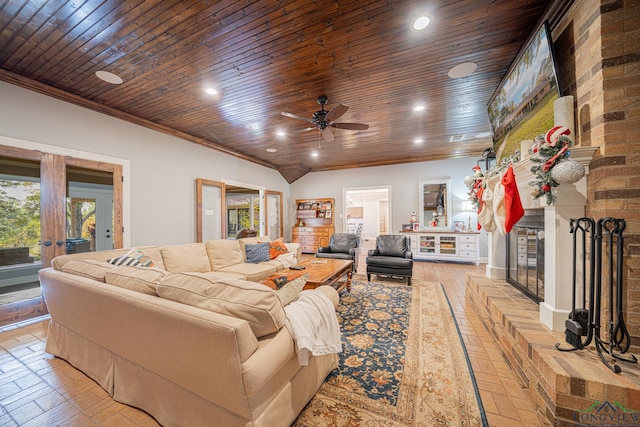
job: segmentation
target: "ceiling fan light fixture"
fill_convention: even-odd
[[[118,85],[123,83],[123,79],[119,76],[113,73],[106,71],[100,70],[95,72],[95,75],[100,79],[108,83]]]
[[[416,31],[421,31],[425,29],[429,26],[431,22],[431,18],[429,17],[430,16],[422,15],[413,20],[412,25],[411,23],[411,28]]]
[[[470,75],[477,70],[477,63],[473,62],[464,62],[455,66],[449,70],[448,75],[451,78],[461,78],[466,77]]]

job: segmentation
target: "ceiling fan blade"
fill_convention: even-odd
[[[326,128],[325,129],[321,131],[324,139],[326,140],[324,141],[330,142],[334,141],[334,136],[330,129]]]
[[[301,133],[317,129],[317,127],[315,126],[311,127],[310,127],[295,131],[293,132],[297,133]]]
[[[333,123],[329,125],[336,128],[352,130],[367,130],[370,126],[366,124],[354,123]]]
[[[281,112],[282,115],[288,117],[295,119],[301,120],[312,123],[314,122],[312,120],[301,116],[286,112]]]
[[[326,121],[331,122],[335,120],[344,114],[345,114],[349,107],[339,104],[337,106],[333,108],[328,112],[326,117],[325,119]]]

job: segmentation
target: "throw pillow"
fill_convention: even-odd
[[[271,260],[275,259],[280,255],[287,253],[288,253],[288,250],[283,240],[284,239],[280,239],[269,242],[270,251],[269,249],[269,256]]]
[[[270,276],[263,280],[261,283],[269,287],[274,290],[280,289],[286,284],[305,274],[305,272],[301,271],[290,270],[287,272],[277,273]]]
[[[283,306],[284,306],[297,299],[299,295],[306,283],[308,278],[308,274],[298,271],[291,271],[284,274],[278,274],[270,276],[261,283],[275,290]]]
[[[118,266],[129,266],[150,267],[154,267],[155,265],[154,261],[139,250],[133,249],[123,256],[109,259],[106,261],[112,264]]]
[[[265,262],[270,260],[270,247],[268,242],[252,245],[246,245],[245,247],[246,261],[249,263],[256,263]]]

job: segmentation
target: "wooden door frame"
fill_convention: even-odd
[[[111,172],[113,176],[114,230],[113,229],[114,248],[121,248],[123,244],[123,165],[113,164],[43,151],[5,145],[0,142],[3,156],[40,162],[41,224],[41,242],[51,241],[50,247],[41,243],[42,268],[50,267],[52,258],[66,253],[66,189],[66,168],[72,166]],[[14,323],[44,315],[48,313],[43,296],[0,306],[0,326]]]
[[[208,186],[219,187],[221,192],[221,238],[226,238],[227,234],[226,229],[226,186],[224,182],[217,181],[200,178],[196,178],[196,242],[201,243],[203,242],[203,211],[202,189],[204,185]]]

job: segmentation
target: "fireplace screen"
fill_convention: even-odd
[[[544,225],[536,220],[536,216],[529,217],[525,216],[512,230],[507,237],[507,282],[520,290],[526,295],[537,302],[544,301]]]

